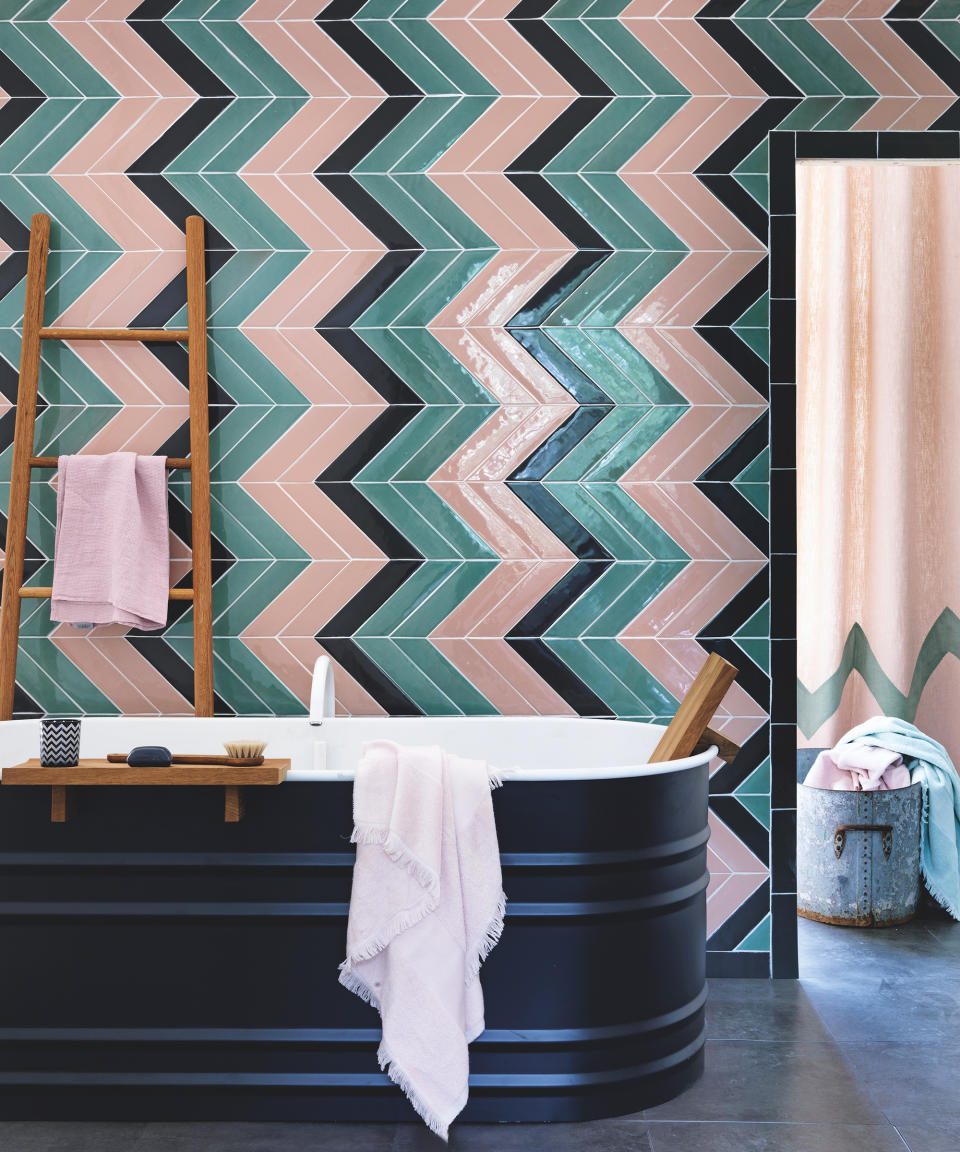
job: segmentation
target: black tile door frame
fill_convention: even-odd
[[[960,131],[896,132],[771,131],[768,136],[769,150],[770,427],[771,761],[771,973],[774,978],[795,978],[798,974],[796,911],[797,583],[796,493],[796,226],[795,165],[801,159],[960,159]]]

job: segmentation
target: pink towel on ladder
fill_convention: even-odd
[[[61,455],[58,466],[57,519],[50,619],[71,624],[107,624],[116,622],[140,629],[157,629],[166,626],[169,589],[169,540],[165,458],[124,452],[107,455]]]
[[[340,983],[378,1008],[383,1021],[378,1060],[431,1129],[446,1140],[449,1125],[464,1107],[468,1097],[468,1044],[484,1030],[483,999],[479,976],[481,962],[495,945],[502,931],[505,901],[490,788],[498,782],[485,763],[448,754],[437,747],[400,747],[385,740],[366,744],[354,785],[354,842],[358,843],[348,923],[347,958],[340,967]]]

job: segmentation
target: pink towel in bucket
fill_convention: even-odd
[[[117,623],[141,629],[157,629],[166,626],[169,588],[169,541],[165,457],[124,452],[107,455],[61,455],[58,466],[57,516],[51,608],[51,620],[79,625]]]
[[[378,1061],[433,1131],[446,1140],[449,1125],[464,1107],[468,1097],[468,1044],[484,1030],[483,999],[479,976],[480,965],[501,935],[505,906],[491,789],[498,781],[485,762],[447,754],[437,747],[400,747],[386,740],[367,743],[354,781],[354,841],[357,845],[347,935],[347,957],[340,969],[340,983],[378,1008],[383,1022]]]

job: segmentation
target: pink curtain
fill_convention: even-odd
[[[960,164],[815,162],[797,165],[798,555],[798,666],[801,743],[828,746],[848,728],[878,712],[902,716],[946,744],[952,756],[960,761],[960,589]]]

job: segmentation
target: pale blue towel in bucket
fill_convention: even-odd
[[[911,783],[920,783],[923,793],[923,816],[921,836],[921,869],[930,893],[954,918],[960,920],[960,779],[944,747],[911,724],[898,718],[877,716],[850,730],[838,742],[838,746],[851,743],[878,746],[900,754],[911,771]]]

